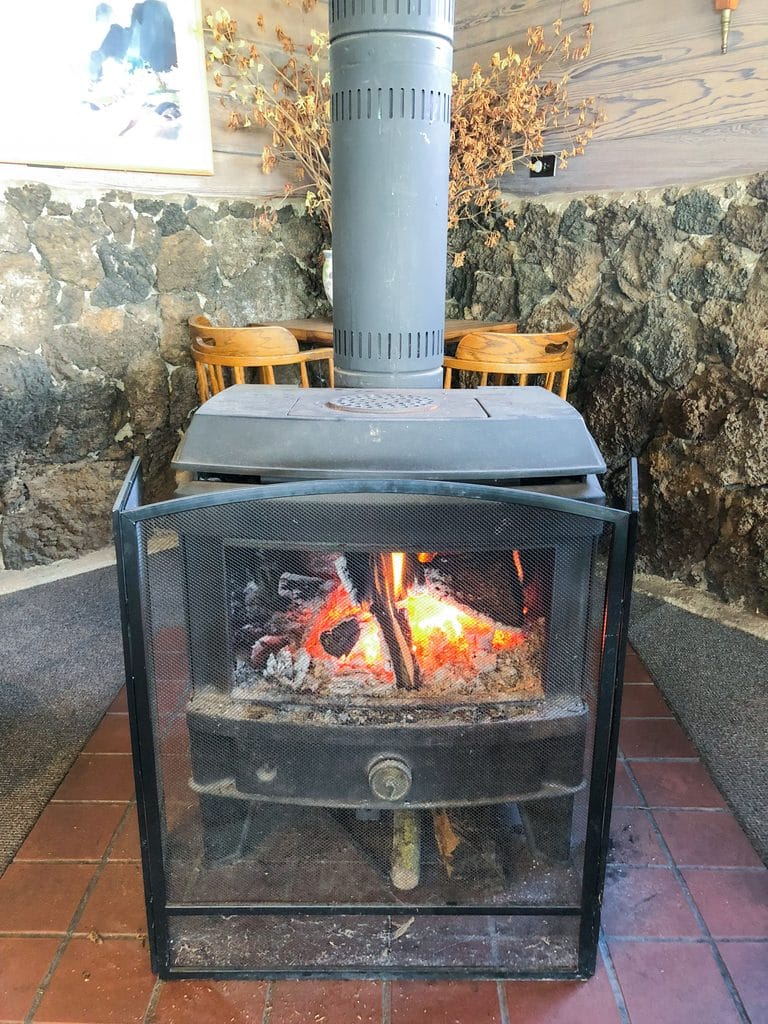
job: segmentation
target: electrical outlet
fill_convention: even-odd
[[[531,158],[529,174],[531,178],[554,177],[556,173],[557,161],[557,156],[553,153]]]

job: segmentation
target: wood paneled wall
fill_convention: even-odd
[[[768,22],[764,0],[745,0],[734,14],[729,54],[720,54],[719,16],[715,13],[713,0],[593,0],[591,18],[596,26],[592,54],[574,73],[571,96],[597,95],[607,117],[584,157],[575,159],[555,179],[531,179],[521,170],[507,183],[511,192],[530,195],[567,191],[608,191],[697,182],[747,174],[768,167]],[[148,174],[0,165],[0,184],[12,180],[41,180],[53,185],[95,192],[110,188],[166,194],[187,193],[216,196],[255,197],[281,193],[281,178],[261,175],[258,158],[263,140],[255,131],[229,131],[217,89],[210,83],[215,172],[211,177]],[[455,68],[462,74],[476,61],[484,63],[493,51],[508,46],[523,47],[528,26],[580,11],[580,0],[457,0]],[[229,8],[245,35],[257,37],[256,14],[263,10],[268,23],[278,22],[298,38],[308,38],[310,27],[325,27],[328,7],[321,1],[310,14],[302,14],[299,0],[287,11],[282,0],[229,0]],[[202,1],[206,12],[213,6]]]

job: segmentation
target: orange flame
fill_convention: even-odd
[[[402,552],[392,552],[391,559],[393,575],[393,586],[394,594],[396,599],[403,596],[404,573],[405,567],[405,554]]]
[[[468,678],[476,678],[484,668],[492,668],[500,651],[511,651],[526,641],[522,630],[502,626],[478,611],[453,602],[439,595],[427,584],[405,586],[406,557],[402,551],[391,554],[393,587],[398,607],[406,613],[410,627],[413,651],[419,663],[426,687],[436,673],[451,671]],[[352,616],[360,627],[360,635],[350,651],[334,661],[339,672],[366,672],[376,679],[394,683],[394,675],[388,663],[387,649],[377,620],[367,607],[354,604],[346,590],[340,586],[331,593],[318,613],[313,616],[302,645],[313,659],[327,660],[332,658],[320,643],[320,635]]]
[[[513,550],[512,557],[518,579],[522,583],[524,579],[523,567],[519,551],[517,550]]]
[[[524,582],[524,574],[521,557],[518,550],[513,550],[512,557],[518,579],[522,585]],[[523,615],[527,615],[529,610],[527,606],[524,605],[522,609]]]

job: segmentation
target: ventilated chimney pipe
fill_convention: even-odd
[[[331,91],[331,156],[333,215],[334,304],[333,312],[336,384],[342,387],[441,387],[444,337],[449,146],[454,0],[329,0]]]

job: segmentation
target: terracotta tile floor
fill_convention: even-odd
[[[137,826],[133,801],[125,695],[119,695],[0,881],[0,1024],[418,1024],[693,1024],[768,1023],[768,875],[638,658],[631,652],[627,665],[623,720],[598,971],[590,982],[357,982],[157,981],[150,971],[143,936],[145,927]]]

